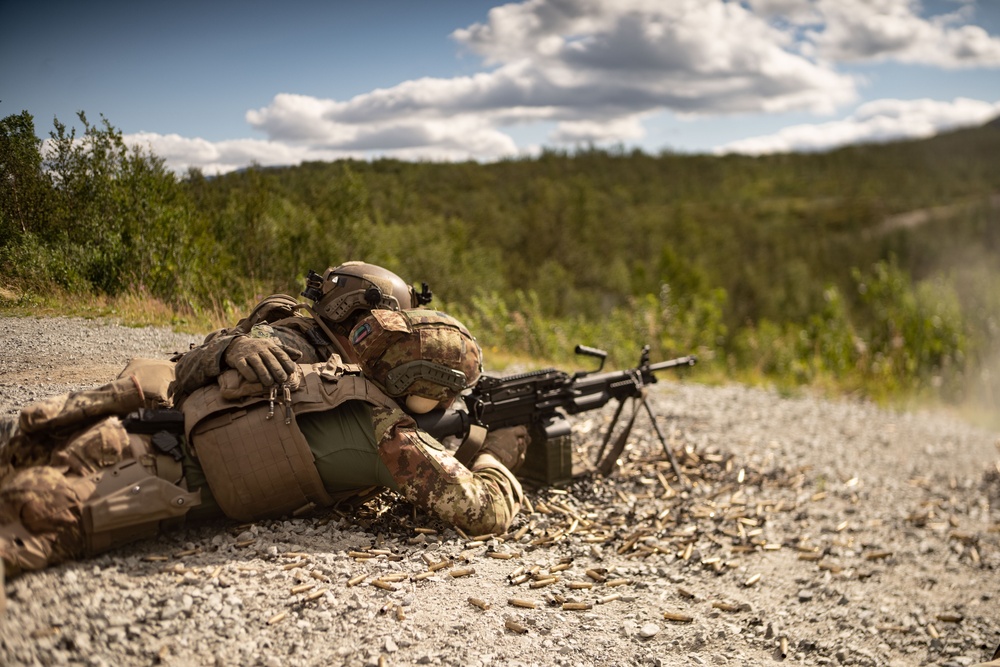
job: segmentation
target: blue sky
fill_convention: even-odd
[[[0,116],[30,111],[40,136],[48,136],[54,117],[71,126],[79,109],[94,123],[101,113],[132,142],[150,148],[180,172],[193,165],[210,174],[251,164],[276,165],[348,157],[487,161],[541,150],[591,145],[637,147],[649,152],[759,153],[826,149],[849,143],[925,136],[956,127],[980,124],[1000,114],[1000,0],[530,0],[506,4],[473,0],[339,2],[174,0],[170,2],[5,2],[0,23]]]

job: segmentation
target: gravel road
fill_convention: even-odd
[[[567,487],[536,489],[508,535],[492,539],[461,535],[389,497],[349,516],[337,512],[245,525],[226,522],[189,526],[103,556],[7,581],[7,612],[0,620],[0,665],[463,665],[767,665],[782,662],[810,665],[965,666],[990,659],[1000,640],[1000,457],[997,435],[939,414],[889,412],[865,402],[795,397],[739,386],[712,387],[666,379],[651,390],[651,403],[683,466],[690,490],[678,483],[647,420],[640,416],[621,468],[609,478],[584,478]],[[199,339],[158,328],[133,328],[77,319],[0,318],[0,415],[9,415],[39,397],[110,381],[133,356],[163,358]],[[578,456],[587,456],[612,413],[610,408],[573,422]]]

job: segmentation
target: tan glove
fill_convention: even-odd
[[[284,346],[278,338],[268,335],[269,327],[254,326],[249,336],[239,336],[230,343],[225,352],[225,362],[249,382],[258,382],[267,387],[287,381],[290,375],[295,369],[295,360],[302,356],[298,350]]]
[[[528,428],[523,425],[491,430],[487,435],[481,451],[489,452],[512,473],[524,464],[526,450],[529,443]]]

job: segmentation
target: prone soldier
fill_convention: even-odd
[[[468,466],[459,463],[442,445],[417,427],[411,414],[452,403],[460,392],[475,383],[481,372],[481,350],[461,322],[435,310],[373,310],[363,317],[346,337],[347,351],[359,361],[351,364],[334,352],[327,360],[295,364],[281,385],[252,381],[233,368],[221,372],[216,381],[181,397],[179,407],[184,423],[179,435],[162,430],[151,436],[127,432],[119,418],[140,408],[152,412],[169,404],[170,362],[131,363],[117,380],[101,388],[57,396],[24,408],[9,440],[0,452],[0,556],[10,575],[98,552],[157,533],[162,525],[187,517],[224,515],[241,520],[253,520],[331,506],[346,496],[371,488],[391,488],[419,508],[473,534],[505,533],[522,503],[522,488],[510,469],[523,460],[527,431],[521,427],[491,433]]]

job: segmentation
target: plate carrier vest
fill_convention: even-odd
[[[335,353],[326,363],[300,365],[288,382],[270,390],[248,383],[233,369],[219,376],[219,382],[196,390],[184,402],[185,432],[191,453],[200,463],[216,501],[227,516],[245,521],[307,511],[316,506],[329,506],[338,500],[326,491],[315,466],[312,452],[296,421],[296,415],[333,409],[350,400],[359,400],[395,411],[394,418],[374,434],[377,443],[393,425],[408,419],[398,406],[377,387],[362,376],[359,365],[343,363]]]

